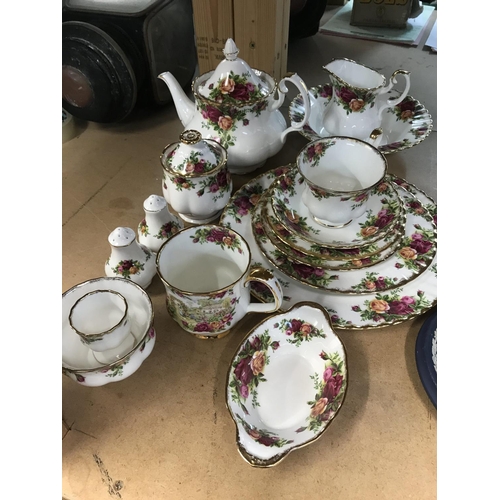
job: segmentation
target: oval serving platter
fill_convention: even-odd
[[[291,451],[315,442],[329,426],[342,406],[346,393],[348,376],[346,354],[343,343],[334,331],[327,311],[315,303],[299,302],[286,312],[268,317],[251,330],[239,346],[231,362],[227,377],[226,390],[226,404],[232,418],[236,425],[238,450],[246,462],[255,467],[269,467],[275,465],[285,458]]]

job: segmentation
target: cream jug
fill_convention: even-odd
[[[368,141],[374,132],[380,139],[373,143],[376,147],[381,140],[380,127],[382,121],[383,113],[400,103],[407,96],[410,85],[410,72],[400,69],[395,71],[390,78],[390,82],[387,86],[385,76],[370,68],[354,61],[347,59],[334,59],[322,68],[329,73],[333,87],[332,97],[324,111],[323,124],[326,131],[331,135],[340,135]],[[396,97],[387,95],[397,82],[397,75],[402,75],[405,80],[405,87],[402,93]]]
[[[225,59],[215,69],[196,78],[192,85],[195,103],[189,99],[171,73],[167,72],[161,73],[158,77],[166,83],[171,93],[179,117],[186,130],[198,130],[205,139],[213,139],[220,143],[227,151],[229,172],[236,174],[252,172],[264,164],[267,159],[280,151],[284,144],[287,134],[293,131],[300,131],[309,118],[310,112],[310,104],[306,85],[296,73],[286,76],[277,84],[273,77],[261,71],[252,68],[238,56],[239,51],[234,41],[229,38],[226,42],[224,50]],[[291,82],[298,88],[304,102],[305,114],[302,120],[287,127],[285,119],[279,109],[283,103],[287,91],[286,82]]]

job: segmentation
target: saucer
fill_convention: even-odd
[[[269,317],[252,329],[239,345],[231,362],[226,381],[226,405],[237,428],[237,446],[242,457],[251,465],[257,467],[269,467],[283,460],[292,450],[310,444],[323,434],[340,410],[347,390],[348,376],[346,353],[342,342],[333,329],[327,311],[315,303],[300,302],[286,312]]]
[[[354,258],[362,260],[366,260],[373,256],[379,256],[389,247],[394,245],[401,238],[406,222],[406,213],[403,209],[393,228],[382,238],[374,242],[356,247],[341,249],[343,248],[333,248],[309,242],[290,231],[274,216],[269,196],[267,196],[262,205],[262,213],[264,222],[270,230],[275,238],[277,238],[292,251],[297,252],[309,256],[314,259],[320,259],[323,261],[352,261]]]
[[[329,256],[336,250],[329,249],[319,255],[311,255],[296,248],[293,242],[288,241],[296,238],[274,219],[278,224],[276,227],[269,223],[267,208],[270,202],[267,191],[260,201],[255,210],[260,212],[260,221],[256,220],[253,224],[254,231],[262,230],[263,236],[268,238],[273,246],[278,250],[302,263],[314,266],[320,266],[325,269],[336,270],[357,269],[369,267],[388,258],[399,248],[402,235],[402,229],[399,223],[389,235],[390,239],[389,243],[384,248],[380,250],[373,244],[366,248],[372,253],[365,255],[358,248],[352,249],[348,259],[346,256],[347,251],[337,259]]]
[[[91,386],[101,386],[108,383],[123,380],[136,372],[143,362],[151,353],[155,343],[156,335],[153,326],[153,306],[150,298],[143,288],[128,279],[116,277],[101,277],[86,281],[74,286],[62,294],[62,370],[64,374],[82,385]],[[69,312],[74,303],[81,297],[87,293],[98,289],[105,289],[117,291],[124,296],[128,304],[128,310],[134,341],[130,349],[123,348],[128,352],[105,353],[105,356],[112,354],[122,354],[118,359],[106,358],[106,364],[97,360],[94,352],[86,345],[81,342],[80,338],[69,324]]]
[[[430,115],[426,108],[417,100],[408,95],[403,102],[393,108],[388,108],[383,114],[381,126],[383,133],[381,142],[377,148],[386,155],[413,147],[423,141],[430,133],[433,127],[433,123]],[[332,86],[330,82],[326,84],[310,88],[308,92],[311,108],[310,116],[300,133],[310,141],[333,135],[325,130],[322,123],[324,110],[332,97]],[[291,122],[300,122],[305,114],[302,97],[298,95],[292,101],[289,108],[289,117]],[[387,95],[391,97],[398,97],[401,93],[392,89]]]
[[[264,173],[254,178],[233,194],[220,219],[220,224],[234,229],[245,238],[250,247],[252,256],[251,267],[261,266],[274,272],[283,289],[284,300],[282,310],[287,309],[298,302],[305,301],[315,302],[321,305],[329,312],[332,323],[336,329],[351,329],[368,330],[398,324],[419,316],[427,311],[437,303],[437,252],[430,265],[418,278],[402,286],[386,292],[375,291],[371,294],[359,295],[337,294],[308,286],[290,278],[272,265],[261,253],[253,235],[251,220],[252,208],[257,204],[260,197],[279,176],[290,167],[288,165]],[[424,206],[436,218],[437,207],[434,201],[422,191],[398,177],[392,176],[390,181],[401,186],[406,186],[417,193],[416,199],[420,206]],[[263,302],[273,302],[273,297],[267,288],[258,284],[251,284],[252,295]],[[252,204],[248,204],[251,196]],[[245,210],[239,209],[245,205]]]
[[[402,188],[398,188],[399,193],[404,202],[407,215],[405,234],[400,243],[399,249],[385,260],[374,264],[368,269],[329,269],[322,265],[311,265],[302,262],[298,259],[276,248],[263,230],[261,203],[256,206],[252,214],[252,229],[254,238],[261,252],[273,266],[289,277],[309,286],[322,289],[331,292],[360,295],[391,290],[406,284],[415,279],[428,268],[436,252],[436,229],[431,215],[421,207],[416,198]],[[271,188],[267,193],[272,196]]]
[[[415,351],[416,363],[419,376],[426,392],[433,405],[437,408],[437,332],[437,307],[424,322],[417,336]]]
[[[402,203],[395,189],[389,181],[383,181],[370,192],[366,205],[366,211],[359,217],[344,227],[334,228],[325,227],[316,222],[302,201],[302,193],[307,187],[306,183],[296,168],[275,181],[270,188],[271,203],[275,216],[289,231],[310,242],[333,248],[350,248],[368,244],[381,239],[393,228],[402,210]]]

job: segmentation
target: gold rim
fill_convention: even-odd
[[[73,305],[70,310],[69,315],[69,324],[77,334],[86,339],[92,339],[96,337],[102,337],[109,334],[114,332],[122,323],[127,317],[128,309],[128,305],[127,301],[123,295],[116,291],[112,290],[106,290],[96,290],[89,292],[78,299]],[[116,296],[122,300],[125,306],[124,309],[123,314],[119,321],[115,325],[109,329],[103,332],[95,333],[84,333],[78,330],[73,324],[72,318],[73,312],[75,308],[82,300],[92,295],[99,294],[102,293],[110,293]]]
[[[250,248],[245,239],[237,232],[232,228],[215,224],[205,224],[196,226],[184,228],[172,236],[166,241],[162,245],[158,251],[156,257],[156,268],[159,276],[164,285],[175,292],[188,296],[200,296],[205,297],[220,293],[234,287],[247,273],[250,267],[252,259]],[[235,281],[228,285],[219,289],[208,291],[210,292],[194,292],[183,290],[169,283],[163,276],[160,270],[160,264],[159,264],[161,255],[167,245],[175,238],[186,233],[201,229],[202,228],[221,228],[229,230],[237,236],[245,247],[248,254],[247,265],[245,269]]]
[[[346,384],[343,397],[336,412],[319,433],[307,441],[292,447],[284,452],[280,453],[269,459],[261,459],[248,452],[241,444],[239,439],[238,425],[236,419],[228,402],[227,389],[229,385],[232,364],[242,346],[252,334],[266,322],[271,320],[273,316],[265,318],[252,328],[242,340],[234,352],[226,374],[225,393],[226,391],[225,403],[236,429],[236,444],[239,452],[243,459],[254,467],[269,468],[279,463],[292,451],[300,449],[313,443],[319,439],[329,427],[340,411],[342,407],[346,397],[349,385],[349,374],[347,352],[344,343],[341,338],[337,333],[328,313],[324,307],[317,303],[309,301],[303,301],[297,303],[286,310],[282,310],[274,316],[291,313],[295,309],[308,306],[322,313],[331,329],[334,336],[339,340],[343,353],[345,368],[345,376]]]
[[[388,167],[388,162],[384,155],[375,147],[367,142],[360,139],[339,135],[339,136],[320,138],[310,142],[301,149],[297,155],[296,166],[298,173],[305,179],[306,183],[315,188],[330,194],[347,195],[351,197],[370,191],[383,181],[387,175]],[[313,145],[319,143],[339,141],[356,142],[368,147],[383,163],[383,172],[379,180],[375,182],[371,185],[360,190],[344,191],[333,190],[319,186],[309,179],[303,171],[301,167],[301,157],[306,155],[308,149]]]
[[[137,288],[142,293],[148,304],[148,308],[151,316],[149,323],[142,337],[136,343],[131,351],[112,363],[98,367],[86,369],[74,369],[63,365],[62,369],[63,373],[66,372],[71,373],[76,375],[85,373],[100,372],[104,370],[111,369],[122,364],[129,359],[132,355],[136,353],[139,347],[145,342],[147,343],[147,337],[152,328],[154,331],[154,311],[151,299],[145,290],[135,282],[118,277],[97,277],[78,284],[72,287],[62,294],[63,298],[77,289],[99,281],[105,281],[111,283],[115,282],[117,280],[121,282],[126,282]]]
[[[358,244],[353,244],[349,246],[333,244],[329,244],[325,242],[320,242],[305,235],[296,233],[292,228],[290,231],[310,243],[327,248],[338,249],[351,249],[367,245],[370,243],[374,243],[382,239],[395,227],[397,218],[403,211],[403,203],[396,190],[388,180],[387,182],[399,202],[399,213],[395,215],[394,220],[379,232],[377,233],[377,237],[369,242]],[[281,222],[284,227],[288,228],[287,224],[276,211],[273,201],[279,197],[273,195],[273,193],[279,184],[279,177],[271,185],[268,189],[270,194],[271,202],[271,208],[276,218]],[[297,173],[295,174],[301,175],[297,167]],[[386,177],[386,175],[383,180],[378,183],[383,182]]]
[[[381,88],[386,85],[386,77],[372,68],[356,61],[346,58],[334,58],[328,64],[338,61],[344,61],[349,62],[362,67],[378,75],[382,78],[382,83],[375,87],[358,87],[350,84],[341,78],[326,67],[328,65],[323,66],[322,68],[339,82],[342,86],[346,86],[360,91],[366,92],[370,91],[372,92]]]
[[[204,139],[205,142],[210,142],[217,149],[219,154],[218,159],[218,163],[212,170],[202,173],[186,173],[173,170],[169,165],[168,161],[165,157],[166,154],[179,145],[179,142],[171,143],[165,146],[160,157],[160,163],[165,173],[176,177],[181,176],[187,178],[200,178],[215,174],[225,167],[227,163],[227,150],[215,140],[209,139]]]

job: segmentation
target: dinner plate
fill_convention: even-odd
[[[402,203],[396,191],[390,182],[383,181],[370,191],[366,206],[366,211],[359,217],[344,227],[333,228],[323,226],[316,222],[302,201],[302,194],[307,186],[297,168],[293,167],[292,169],[274,182],[269,189],[272,207],[275,215],[282,225],[299,238],[320,245],[333,248],[350,248],[368,244],[380,240],[394,227],[402,210]]]
[[[383,131],[381,143],[377,146],[380,151],[386,155],[410,148],[418,144],[428,137],[433,127],[432,119],[427,109],[415,98],[408,96],[401,103],[393,108],[388,108],[383,114],[381,127]],[[326,131],[323,125],[323,113],[332,95],[332,87],[331,82],[308,89],[308,93],[311,107],[309,120],[304,125],[300,133],[310,141],[333,135]],[[291,122],[301,122],[305,114],[302,96],[298,95],[292,101],[289,108],[289,117]],[[398,97],[401,93],[392,89],[387,95],[391,97]]]
[[[365,295],[344,295],[313,288],[291,279],[273,266],[261,253],[253,235],[251,220],[251,211],[262,195],[275,179],[291,167],[284,166],[257,176],[233,194],[221,216],[220,223],[232,228],[244,237],[251,249],[252,259],[251,266],[262,266],[273,271],[283,288],[284,298],[282,310],[286,310],[297,302],[304,301],[315,302],[323,306],[329,313],[334,327],[338,329],[372,329],[400,323],[421,315],[437,303],[437,251],[430,265],[418,278],[403,286],[386,292],[375,292]],[[430,208],[435,220],[437,209],[433,200],[422,191],[400,178],[392,177],[392,181],[401,186],[406,186],[417,193],[416,204]],[[273,300],[266,287],[251,283],[252,294],[259,300],[269,303]]]
[[[437,308],[428,315],[417,336],[415,352],[417,369],[423,386],[427,394],[433,405],[437,408]]]
[[[267,258],[272,265],[289,277],[310,286],[332,292],[347,294],[369,294],[376,290],[380,292],[390,290],[403,285],[417,278],[430,264],[436,252],[436,229],[430,214],[417,203],[418,208],[414,208],[416,200],[415,196],[398,186],[404,201],[407,217],[406,232],[398,251],[385,260],[375,264],[368,269],[340,269],[332,270],[320,265],[306,264],[276,248],[263,229],[261,210],[262,205],[260,201],[254,209],[252,215],[252,227],[254,239],[263,255]],[[262,199],[272,197],[273,193],[270,189],[263,195]]]
[[[317,440],[324,432],[338,413],[343,403],[347,389],[348,377],[346,353],[342,342],[333,329],[327,311],[317,304],[301,302],[282,314],[275,314],[267,318],[251,330],[238,347],[229,367],[226,384],[226,404],[237,429],[237,445],[241,455],[251,466],[268,467],[277,464],[293,450]]]

